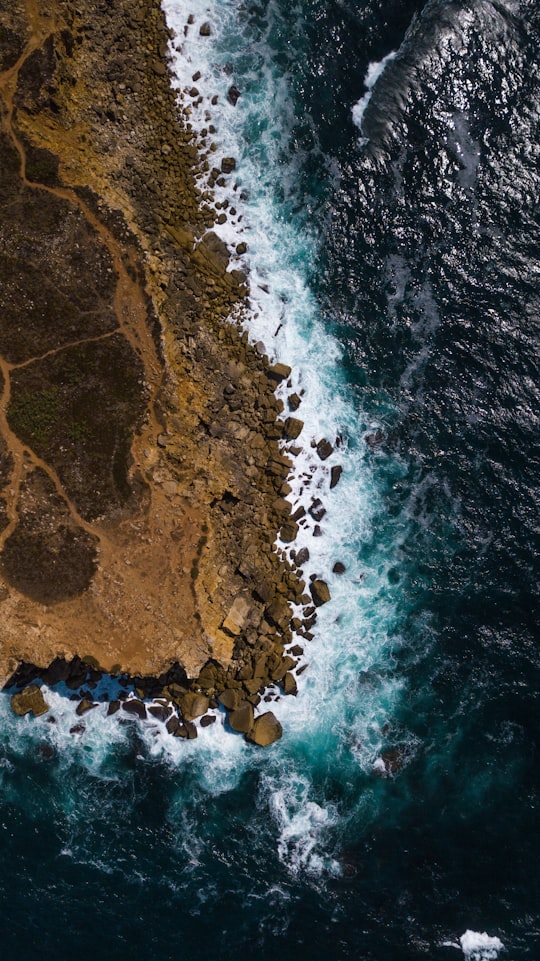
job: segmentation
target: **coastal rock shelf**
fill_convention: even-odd
[[[294,540],[295,526],[286,497],[293,453],[282,445],[302,434],[302,420],[281,417],[284,407],[273,391],[291,373],[252,347],[239,325],[247,289],[243,272],[229,269],[228,249],[212,230],[216,216],[195,185],[200,153],[172,92],[165,56],[169,37],[158,0],[117,0],[114,18],[101,0],[16,0],[0,13],[0,189],[4,218],[0,225],[2,293],[0,347],[0,675],[22,691],[41,678],[49,684],[72,682],[70,690],[93,706],[88,684],[104,673],[131,679],[143,698],[160,696],[190,724],[189,696],[216,701],[225,692],[231,702],[231,727],[240,711],[247,739],[268,744],[280,734],[273,720],[251,715],[270,686],[295,694],[300,635],[309,638],[316,606],[330,599],[325,582],[314,581],[309,592],[298,568],[273,546],[280,532],[283,542]],[[232,157],[220,175],[234,173]],[[32,689],[28,703],[41,703]]]

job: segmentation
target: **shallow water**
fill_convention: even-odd
[[[114,957],[136,950],[156,959],[214,955],[225,961],[247,951],[263,959],[492,959],[538,958],[538,648],[536,578],[538,498],[537,13],[533,4],[473,2],[233,2],[229,0],[166,0],[180,89],[195,84],[205,99],[195,126],[215,125],[216,158],[235,156],[238,168],[216,195],[238,211],[219,230],[231,245],[246,240],[251,306],[246,329],[273,357],[293,365],[292,390],[305,391],[299,413],[305,423],[291,498],[307,507],[318,496],[326,509],[317,537],[309,516],[298,543],[310,548],[309,570],[330,582],[333,602],[322,609],[297,695],[271,705],[284,723],[284,739],[263,753],[225,730],[223,714],[192,743],[168,738],[159,724],[120,723],[99,708],[85,717],[85,732],[73,735],[74,704],[48,692],[56,722],[15,720],[3,698],[0,752],[2,851],[0,899],[5,957],[14,957],[24,939],[35,940],[50,959]],[[309,444],[323,436],[340,445],[323,465]],[[344,473],[336,489],[329,490],[330,468],[339,462]],[[235,108],[226,99],[232,83],[242,91]],[[347,566],[344,576],[331,573],[337,559]],[[211,38],[198,34],[204,21],[211,22]],[[183,35],[189,12],[196,23]]]

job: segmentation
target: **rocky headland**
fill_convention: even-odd
[[[273,684],[294,695],[304,636],[309,640],[317,606],[330,598],[325,583],[314,579],[307,588],[300,570],[273,547],[277,536],[290,543],[296,535],[286,484],[303,423],[275,397],[275,389],[291,372],[251,346],[240,324],[248,291],[245,274],[231,267],[229,251],[213,231],[217,212],[196,185],[195,173],[212,168],[212,144],[205,150],[186,123],[187,112],[171,88],[167,56],[169,36],[158,0],[12,0],[0,10],[0,263],[2,298],[0,329],[0,672],[18,714],[43,712],[39,681],[67,685],[83,714],[94,706],[93,694],[104,672],[119,677],[127,690],[108,708],[149,717],[145,699],[155,698],[154,716],[178,736],[193,737],[192,721],[220,702],[229,712],[230,726],[261,745],[276,739],[281,729],[270,711],[254,720],[253,710]],[[223,162],[216,176],[234,176],[234,162]]]

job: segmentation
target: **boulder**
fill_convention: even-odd
[[[201,727],[207,727],[215,723],[216,719],[215,715],[206,715],[201,718],[201,719],[200,723]]]
[[[230,103],[235,107],[238,100],[241,95],[241,91],[233,84],[228,90],[227,97]]]
[[[76,709],[76,713],[79,717],[83,715],[96,707],[97,707],[97,703],[89,699],[83,698],[79,703]]]
[[[246,242],[241,242],[236,245],[236,253],[241,256],[247,252],[248,247]],[[263,354],[264,352],[264,344],[262,345],[263,349]]]
[[[331,472],[330,489],[332,489],[336,487],[341,477],[343,469],[341,465],[336,465],[331,468]]]
[[[11,706],[12,710],[16,715],[21,716],[31,713],[36,717],[43,715],[49,710],[49,706],[46,702],[43,696],[40,688],[36,685],[30,685],[17,694],[13,695],[11,699]]]
[[[269,379],[278,383],[286,379],[290,376],[292,369],[287,365],[276,363],[267,370],[267,375]]]
[[[236,710],[242,698],[241,695],[241,691],[234,689],[225,689],[218,697],[218,702],[229,711],[233,711]]]
[[[321,606],[331,600],[331,595],[327,584],[323,580],[315,579],[309,586],[310,592],[314,603],[316,607]]]
[[[184,721],[191,721],[203,715],[207,712],[209,705],[209,700],[208,696],[194,692],[190,692],[177,699],[182,715]]]
[[[150,705],[148,708],[148,713],[153,717],[160,721],[165,722],[169,717],[173,709],[169,706],[163,705]]]
[[[176,735],[177,730],[180,726],[179,718],[174,714],[166,723],[166,728],[169,734]]]
[[[221,162],[221,172],[227,174],[233,172],[236,168],[236,160],[232,157],[224,157]]]
[[[210,36],[212,32],[210,23],[206,21],[200,27],[199,32],[200,36],[206,37]]]
[[[268,746],[282,737],[282,726],[273,713],[270,711],[256,718],[251,729],[246,735],[246,740],[259,746]]]
[[[110,716],[116,713],[120,708],[120,700],[114,700],[110,701],[108,707],[107,712],[107,716]]]
[[[198,735],[197,729],[195,725],[192,721],[187,720],[182,724],[181,724],[175,733],[175,736],[179,736],[184,737],[188,739],[196,739]]]
[[[330,442],[326,439],[322,439],[317,443],[316,447],[317,453],[320,459],[324,461],[332,454],[334,448]]]
[[[276,597],[268,607],[265,616],[268,621],[282,631],[286,629],[289,625],[291,620],[291,610],[289,604],[284,598]]]
[[[346,569],[345,565],[341,562],[337,561],[334,565],[332,569],[333,573],[340,575],[344,573],[345,573]]]
[[[226,618],[223,623],[222,627],[226,632],[235,636],[239,636],[245,628],[251,612],[252,606],[247,597],[243,595],[238,595],[232,605]]]
[[[298,418],[292,417],[288,417],[285,421],[284,428],[286,438],[293,440],[298,438],[304,427],[304,422]]]
[[[246,701],[242,701],[236,710],[229,713],[228,718],[231,728],[238,733],[248,733],[253,725],[254,719],[254,710],[252,705]]]
[[[85,732],[86,728],[84,723],[80,722],[72,726],[69,730],[69,734],[82,734]]]
[[[280,685],[285,695],[296,695],[298,690],[296,680],[293,674],[288,671],[281,680]]]
[[[310,508],[309,506],[308,512],[313,519],[318,522],[323,519],[326,513],[326,510],[323,505],[321,500],[317,498],[312,501]]]
[[[287,521],[287,522],[283,524],[280,530],[280,536],[281,540],[285,543],[289,543],[293,542],[296,538],[298,533],[298,525],[293,519]]]
[[[297,566],[301,567],[306,564],[310,556],[308,547],[304,547],[297,551],[294,559]]]
[[[146,706],[140,700],[133,698],[123,702],[123,710],[127,713],[135,716],[141,719],[146,719],[147,715]]]

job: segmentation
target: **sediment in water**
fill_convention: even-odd
[[[118,0],[113,14],[103,1],[17,0],[0,16],[1,186],[4,211],[2,278],[7,299],[0,341],[0,603],[1,607],[0,674],[20,685],[45,674],[53,661],[74,677],[83,657],[92,670],[135,676],[142,691],[179,700],[199,690],[213,698],[230,689],[255,705],[269,683],[291,692],[296,658],[290,658],[292,603],[305,605],[294,625],[299,633],[311,626],[315,608],[297,569],[272,547],[280,531],[291,541],[295,526],[284,494],[293,456],[279,443],[289,435],[273,390],[288,373],[251,347],[239,324],[247,291],[244,274],[230,268],[228,249],[213,232],[215,213],[195,184],[195,170],[208,164],[186,126],[171,86],[166,57],[169,37],[158,0]]]

